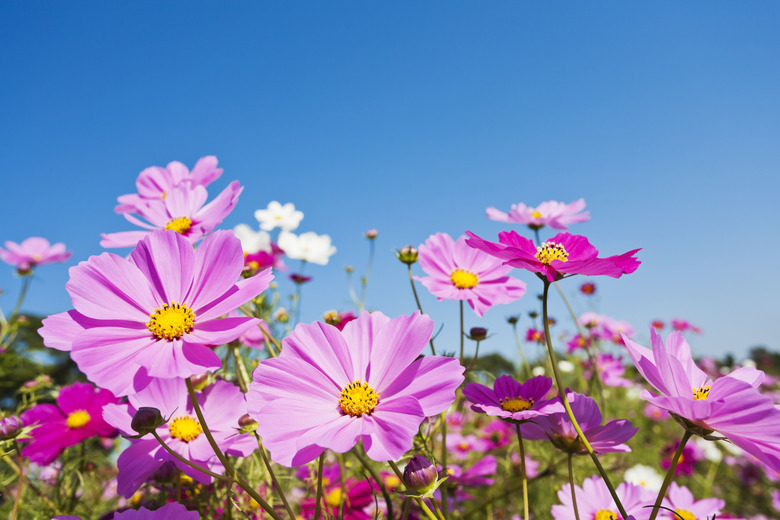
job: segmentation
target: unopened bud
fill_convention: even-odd
[[[519,316],[511,316],[507,318],[507,322],[511,325],[513,325],[517,324],[519,320]]]
[[[534,319],[538,317],[539,316],[538,312],[534,311],[530,311],[528,314],[531,319]]]
[[[470,329],[469,336],[472,340],[477,341],[484,340],[487,336],[487,329],[482,327],[474,327]]]
[[[345,270],[347,273],[351,273],[354,272],[354,267],[350,265],[346,265],[348,266],[345,266]]]
[[[21,431],[24,425],[22,420],[14,415],[0,419],[0,440],[7,440],[15,438]]]
[[[366,231],[365,236],[367,239],[371,240],[375,239],[378,235],[378,231],[377,230],[372,228]]]
[[[165,421],[159,409],[151,407],[140,407],[131,420],[131,428],[142,436],[152,432],[158,427],[165,423]]]
[[[242,432],[247,433],[256,431],[258,425],[257,421],[248,414],[244,414],[238,419],[238,424]]]
[[[399,250],[396,251],[396,255],[399,260],[404,263],[408,265],[414,264],[418,259],[418,251],[415,247],[408,245],[410,246],[405,246]]]
[[[326,312],[323,316],[325,322],[331,325],[336,325],[341,322],[341,318],[339,312],[335,310],[331,310]]]
[[[403,473],[403,477],[404,483],[408,490],[418,494],[422,495],[433,489],[436,483],[438,475],[437,468],[428,460],[424,457],[415,454],[406,466]]]

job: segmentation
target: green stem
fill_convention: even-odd
[[[421,314],[423,314],[423,312],[418,296],[415,286],[411,268],[411,264],[407,264],[408,269],[408,273],[412,289],[417,306]],[[431,349],[432,355],[436,355],[432,336],[429,341]]]
[[[447,455],[446,436],[447,432],[446,411],[441,413],[442,421],[442,446],[441,453],[442,451],[441,459],[444,477],[448,476],[447,461]],[[442,500],[442,507],[445,516],[448,516],[447,488],[448,482],[445,481],[441,486],[440,489]]]
[[[442,512],[439,508],[436,502],[432,497],[431,499],[431,503],[434,509],[434,511],[437,516],[440,520],[445,520],[445,518]]]
[[[315,505],[314,520],[319,520],[321,515],[322,503],[321,505],[323,492],[322,485],[324,462],[324,456],[325,454],[324,451],[320,454],[318,461],[317,481]]]
[[[266,344],[269,348],[269,352],[272,358],[278,356],[277,352],[281,354],[281,346],[279,342],[273,338],[269,331],[268,331],[261,325],[259,325],[264,337]],[[269,341],[273,344],[276,349],[276,351],[270,348]]]
[[[670,466],[665,477],[657,497],[649,520],[654,520],[660,511],[660,507],[667,489],[673,478],[675,470],[681,455],[686,444],[693,434],[686,429],[684,434],[671,461]]]
[[[156,431],[152,431],[151,433],[158,442],[168,453],[176,459],[185,464],[213,478],[224,481],[231,481],[231,478],[211,471],[187,459],[176,452],[166,444],[162,438],[160,438]]]
[[[459,300],[460,332],[460,361],[463,365],[464,351],[464,335],[465,337],[464,330],[464,305],[463,300]]]
[[[56,515],[63,515],[62,511],[32,482],[29,479],[25,474],[23,480],[29,489],[30,489],[44,501],[44,503],[54,511]],[[17,466],[9,456],[6,456],[2,458],[10,468],[18,475],[23,474],[23,466]]]
[[[370,238],[369,242],[370,246],[369,257],[365,273],[361,280],[362,287],[361,288],[361,292],[358,309],[361,311],[364,309],[365,300],[365,296],[367,287],[368,280],[370,275],[375,254],[375,240]]]
[[[28,290],[32,277],[31,275],[25,276],[20,294],[15,306],[11,314],[8,319],[9,323],[13,322],[20,312],[22,304]]]
[[[13,444],[19,458],[19,467],[20,469],[18,477],[18,481],[14,503],[12,512],[11,516],[11,520],[15,520],[23,492],[24,474],[24,468],[23,464],[24,462],[18,445],[16,441],[14,441]]]
[[[542,319],[543,323],[546,344],[551,366],[558,391],[563,405],[570,420],[578,435],[580,440],[590,455],[601,477],[605,483],[623,519],[627,518],[628,516],[606,472],[600,462],[595,452],[585,436],[573,412],[565,394],[552,345],[548,320],[548,296],[550,284],[549,280],[543,279],[544,284],[543,301],[543,315]]]
[[[277,479],[270,462],[266,454],[260,438],[258,434],[254,432],[257,441],[260,454],[265,467],[269,473],[273,485],[279,495],[282,502],[287,512],[291,519],[295,519],[295,515],[291,508],[284,492]]]
[[[429,520],[439,520],[421,498],[415,496],[414,499],[426,515]],[[395,463],[391,459],[388,463],[398,478],[403,484],[403,475],[400,471]],[[387,518],[391,518],[389,514]]]
[[[520,423],[515,423],[519,447],[521,466],[521,473],[523,496],[523,507],[524,513],[523,520],[529,520],[530,517],[529,512],[527,477],[524,447],[520,426]]]
[[[466,372],[470,372],[473,369],[477,362],[479,349],[480,342],[478,339],[476,342],[475,353],[474,357],[471,363],[467,369],[466,368]]]
[[[524,351],[519,334],[517,330],[517,323],[513,323],[512,326],[514,335],[521,357],[523,361],[523,366],[525,373],[524,379],[532,378],[532,373],[531,368]]]
[[[572,460],[573,454],[569,453],[567,458],[569,479],[572,501],[573,508],[575,516],[575,520],[580,520],[576,498],[574,478],[573,475],[573,469]]]
[[[387,506],[387,517],[392,520],[393,517],[393,511],[391,497],[384,483],[376,473],[365,458],[363,457],[358,448],[352,450],[353,455],[355,456],[377,484],[379,487]],[[402,475],[399,479],[403,484]]]
[[[247,371],[241,355],[239,349],[238,345],[231,345],[231,351],[233,355],[237,378],[238,383],[242,393],[246,394],[248,391],[248,382],[251,380]]]

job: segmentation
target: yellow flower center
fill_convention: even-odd
[[[533,218],[537,218],[537,219],[542,217],[542,214],[537,210],[533,210],[531,211],[531,215]]]
[[[451,272],[451,280],[456,287],[460,289],[465,289],[472,288],[478,285],[478,277],[474,274],[468,271],[458,268]]]
[[[340,503],[342,494],[341,488],[336,488],[328,493],[326,497],[326,503],[331,507],[338,507]]]
[[[191,228],[192,222],[188,217],[182,215],[182,217],[171,219],[165,226],[164,230],[173,230],[180,234],[184,234],[188,232]]]
[[[692,389],[693,395],[694,400],[703,400],[707,399],[710,390],[710,386],[704,386]]]
[[[696,518],[694,514],[686,510],[678,509],[674,510],[679,516],[683,520],[696,520]]]
[[[185,442],[190,442],[199,436],[203,432],[201,425],[194,418],[187,414],[175,417],[169,424],[169,431],[172,437],[179,439]]]
[[[547,241],[537,248],[537,252],[535,256],[541,263],[548,265],[554,260],[559,260],[563,262],[567,261],[569,256],[562,244]]]
[[[170,340],[179,338],[184,334],[190,332],[193,328],[195,314],[185,303],[172,302],[170,305],[165,304],[160,308],[156,308],[154,313],[150,314],[150,320],[146,326],[157,338]]]
[[[523,411],[531,409],[535,401],[532,399],[525,400],[519,397],[516,398],[512,399],[508,398],[500,399],[499,398],[500,406],[504,411],[508,411],[512,413]]]
[[[77,410],[70,413],[67,418],[67,424],[68,428],[73,429],[79,429],[84,427],[90,422],[91,418],[90,414],[84,410]]]
[[[390,475],[391,476],[387,476],[383,477],[384,482],[387,488],[394,488],[399,487],[401,484],[400,478],[399,480],[398,477]]]
[[[611,510],[602,509],[602,510],[597,511],[594,517],[594,520],[620,520],[619,515],[615,512]]]
[[[361,382],[356,380],[343,388],[340,395],[339,403],[343,412],[353,417],[359,417],[365,414],[370,414],[378,402],[379,395],[375,390],[368,386],[368,382]]]

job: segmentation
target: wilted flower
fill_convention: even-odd
[[[255,211],[254,215],[260,224],[261,230],[270,231],[278,227],[285,231],[291,231],[297,229],[304,215],[301,211],[296,211],[293,203],[287,203],[283,205],[276,201],[272,201],[268,205],[266,209],[259,209]]]
[[[6,249],[0,248],[0,259],[9,264],[15,266],[20,274],[27,274],[36,266],[51,263],[65,261],[71,257],[72,251],[66,251],[66,247],[64,243],[58,243],[51,245],[47,239],[40,237],[31,237],[26,239],[20,244],[10,241],[4,243]]]

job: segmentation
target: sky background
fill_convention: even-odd
[[[585,198],[592,220],[569,229],[585,236],[606,256],[641,247],[639,270],[620,279],[576,277],[561,283],[577,311],[593,310],[633,323],[639,342],[647,342],[651,319],[686,318],[703,329],[703,335],[690,338],[696,355],[744,354],[756,344],[780,350],[780,247],[778,240],[780,181],[780,3],[690,2],[421,2],[111,2],[0,2],[0,145],[3,161],[0,242],[40,235],[73,250],[71,261],[38,269],[23,310],[45,315],[70,309],[67,267],[101,252],[100,233],[133,229],[113,209],[118,195],[133,192],[136,177],[143,168],[179,160],[191,167],[203,155],[217,155],[225,174],[208,189],[212,197],[235,179],[245,187],[237,206],[221,227],[256,223],[252,213],[272,201],[292,202],[306,215],[298,230],[330,234],[338,251],[327,266],[306,266],[313,280],[303,288],[303,322],[313,321],[328,309],[350,310],[344,266],[354,265],[358,276],[365,267],[368,245],[362,234],[369,228],[378,228],[377,253],[367,293],[367,306],[393,317],[416,309],[404,266],[395,259],[392,249],[419,244],[436,231],[458,236],[467,229],[492,240],[508,226],[485,218],[488,205],[507,212],[512,204]],[[514,272],[530,286],[524,300],[494,307],[480,320],[467,308],[466,327],[486,326],[493,335],[481,347],[515,359],[516,347],[505,317],[520,313],[523,331],[542,285],[531,273]],[[437,341],[443,351],[457,349],[458,305],[452,301],[438,302],[419,284],[422,306],[443,329]],[[0,267],[0,307],[10,312],[21,285],[11,266]],[[574,329],[556,294],[551,304],[559,332]],[[598,297],[587,300],[576,291],[585,280],[597,283]],[[281,294],[293,291],[282,277]]]

